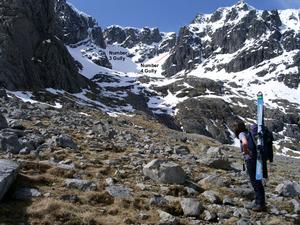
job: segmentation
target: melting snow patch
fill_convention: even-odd
[[[28,102],[32,104],[38,104],[36,103],[49,106],[55,108],[60,109],[62,108],[62,104],[61,104],[57,102],[55,102],[55,105],[53,105],[46,103],[37,101],[32,99],[33,96],[32,93],[27,91],[28,92],[15,91],[17,92],[7,91],[7,93],[15,96],[20,99],[24,102]],[[11,97],[10,95],[9,97]]]
[[[54,106],[50,105],[51,106],[55,108],[60,109],[62,108],[62,104],[61,104],[57,102],[56,101]]]
[[[7,93],[11,94],[22,100],[24,102],[29,102],[33,104],[36,103],[38,103],[38,101],[31,99],[33,97],[32,93],[27,91],[28,92],[15,91],[17,92],[7,91]]]
[[[90,115],[86,113],[83,112],[79,112],[80,115],[84,115],[85,116],[90,117]]]
[[[281,153],[275,153],[278,155],[292,158],[299,159],[300,159],[300,152],[292,150],[288,148],[284,147],[281,151],[283,152]]]
[[[45,90],[51,93],[56,95],[59,94],[64,94],[65,92],[66,91],[51,88],[48,88]]]

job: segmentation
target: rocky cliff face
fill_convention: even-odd
[[[131,28],[124,28],[117,26],[112,26],[107,28],[104,32],[104,36],[109,44],[117,43],[122,45],[125,48],[132,48],[136,45],[140,43],[147,44],[145,45],[150,45],[154,43],[159,43],[162,39],[162,35],[158,29],[159,28],[148,28],[146,27],[141,29]]]
[[[105,49],[106,47],[101,28],[93,18],[79,11],[74,7],[68,3],[66,3],[66,0],[55,0],[55,13],[56,17],[55,24],[55,32],[60,39],[67,45],[75,44],[88,38],[94,43],[98,46]]]
[[[81,12],[65,0],[55,0],[55,33],[64,43],[72,48],[75,48],[83,44],[87,47],[83,51],[83,56],[88,58],[98,65],[109,68],[113,68],[112,67],[105,53],[106,44],[103,35],[101,27],[97,23],[95,19]]]
[[[299,28],[297,28],[297,23],[299,26],[299,11],[295,10],[287,11],[259,11],[246,4],[243,0],[234,5],[233,7],[221,8],[212,14],[202,15],[198,15],[191,24],[187,25],[181,29],[176,45],[172,52],[170,57],[166,62],[164,66],[166,76],[171,76],[181,71],[190,71],[202,62],[204,66],[208,60],[214,61],[213,65],[205,68],[208,70],[220,70],[225,69],[227,73],[234,72],[239,72],[268,60],[278,57],[284,52],[299,50]],[[222,60],[217,57],[222,56],[228,60]],[[295,73],[293,77],[298,77],[300,73]]]
[[[201,63],[201,41],[199,37],[195,37],[191,31],[186,27],[184,27],[180,29],[178,38],[175,46],[171,52],[171,56],[169,57],[163,66],[164,71],[165,70],[163,74],[168,77],[174,75],[179,72],[183,70],[189,71],[195,68],[195,65]]]
[[[54,13],[54,1],[50,0],[26,1],[22,0],[8,1],[2,0],[0,3],[1,22],[0,27],[0,85],[5,88],[11,90],[32,90],[51,87],[59,89],[63,89],[70,92],[78,92],[82,87],[86,87],[88,83],[77,71],[74,61],[61,41],[56,38],[54,31],[55,14]]]
[[[136,63],[140,63],[152,58],[158,55],[158,54],[170,51],[174,47],[176,40],[176,33],[166,33],[160,32],[158,28],[151,28],[145,27],[141,29],[137,28],[127,27],[122,27],[114,25],[115,26],[111,26],[104,30],[104,37],[109,45],[118,45],[126,49],[130,49],[130,57],[134,57]]]

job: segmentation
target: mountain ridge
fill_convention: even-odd
[[[299,146],[296,140],[300,137],[299,114],[299,72],[300,48],[298,44],[300,33],[296,28],[299,23],[299,10],[268,11],[257,10],[242,1],[231,7],[221,8],[210,14],[196,16],[192,23],[182,27],[178,34],[161,32],[156,28],[139,28],[112,26],[102,29],[92,17],[81,13],[64,0],[58,0],[55,7],[55,31],[67,48],[73,58],[80,73],[97,87],[98,93],[84,87],[74,96],[83,104],[88,104],[112,114],[119,113],[145,113],[161,121],[171,127],[181,128],[186,132],[194,132],[215,138],[224,143],[233,143],[233,137],[230,125],[234,119],[242,119],[248,123],[252,123],[255,116],[255,95],[261,88],[265,90],[267,109],[268,125],[276,134],[277,146],[282,149],[288,148],[296,150]],[[55,96],[63,93],[60,87],[52,86],[57,90],[47,89]],[[201,108],[211,109],[209,115]],[[149,65],[146,71],[143,65]],[[193,109],[193,105],[199,106]]]

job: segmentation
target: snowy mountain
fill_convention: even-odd
[[[81,92],[74,94],[67,93],[68,89],[53,85],[46,85],[48,93],[58,99],[64,95],[80,103],[96,107],[112,115],[143,113],[155,118],[170,127],[188,132],[197,133],[212,137],[224,143],[232,144],[234,141],[231,129],[232,120],[241,119],[249,123],[255,122],[256,107],[255,102],[257,91],[263,91],[267,103],[266,116],[267,124],[275,133],[277,147],[284,153],[300,149],[300,87],[300,10],[284,10],[260,11],[242,1],[230,7],[221,8],[211,14],[200,14],[189,24],[181,28],[178,34],[161,32],[158,28],[144,28],[122,27],[115,25],[102,29],[93,18],[81,12],[64,0],[55,0],[55,19],[53,31],[58,40],[63,42],[74,60],[80,74],[92,83],[81,88]]]

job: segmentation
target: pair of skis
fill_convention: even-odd
[[[263,180],[263,162],[262,155],[264,148],[264,142],[263,138],[264,132],[264,103],[262,91],[257,94],[257,138],[257,153],[256,172],[256,180]]]

